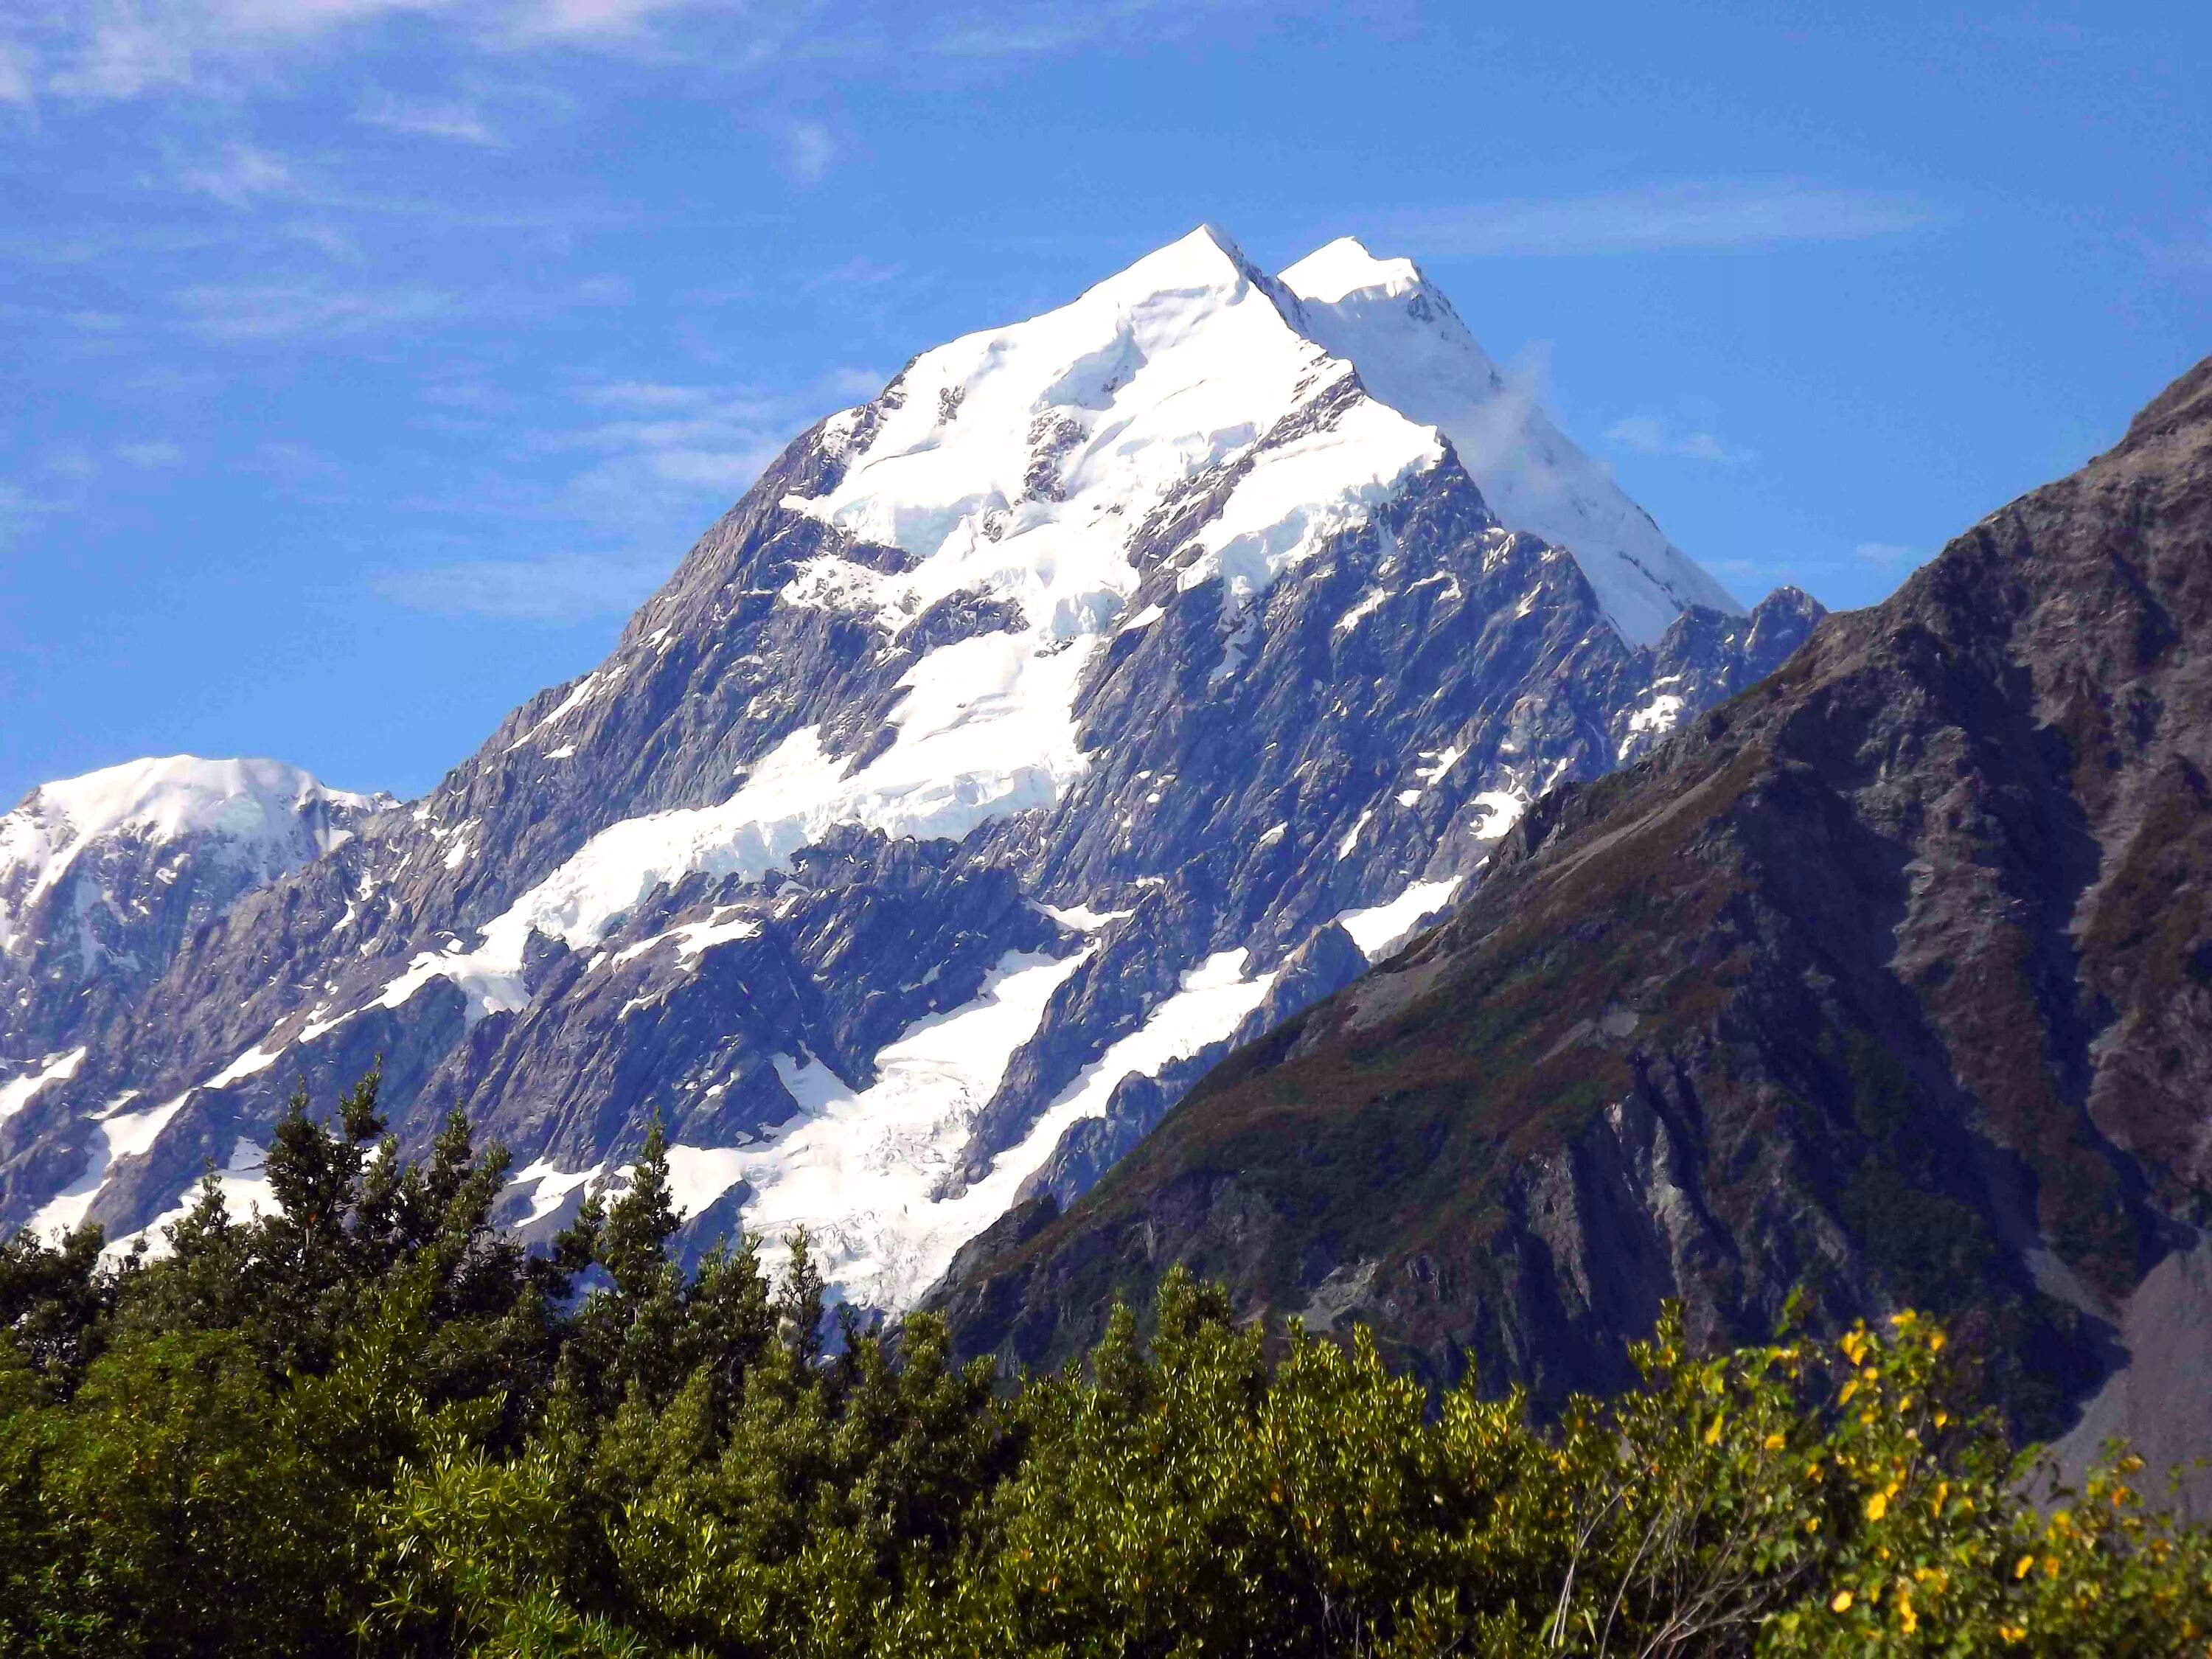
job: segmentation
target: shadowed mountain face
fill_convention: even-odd
[[[2115,450],[1976,525],[1879,608],[1826,618],[1786,666],[1619,775],[1557,790],[1529,809],[1465,906],[1394,958],[1217,1066],[1137,1149],[1066,1213],[1041,1194],[970,1246],[937,1295],[967,1349],[1051,1361],[1091,1340],[1116,1296],[1141,1305],[1170,1263],[1229,1281],[1247,1311],[1368,1322],[1425,1376],[1561,1393],[1626,1381],[1625,1346],[1676,1295],[1711,1340],[1759,1338],[1801,1283],[1825,1322],[1917,1304],[1962,1320],[2022,1428],[2056,1433],[2093,1395],[2082,1431],[2130,1431],[2154,1459],[2199,1451],[2209,1275],[2197,1242],[2212,1188],[2212,360],[2147,408]]]

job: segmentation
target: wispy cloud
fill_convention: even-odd
[[[1607,429],[1606,439],[1619,448],[1638,454],[1732,464],[1751,459],[1751,452],[1729,447],[1711,433],[1703,430],[1678,430],[1658,416],[1641,415],[1623,417]]]
[[[483,146],[497,146],[503,141],[475,104],[464,101],[416,101],[385,93],[370,99],[357,112],[356,118],[365,124],[398,133]]]
[[[183,460],[184,452],[179,445],[167,441],[146,441],[119,443],[115,447],[116,455],[131,465],[149,469],[175,465]]]
[[[803,185],[812,185],[826,177],[837,157],[837,145],[827,127],[818,122],[802,120],[787,124],[779,134],[784,170],[793,180]]]
[[[1395,216],[1389,228],[1434,255],[1567,255],[1678,250],[1744,250],[1799,242],[1840,241],[1898,234],[1928,222],[1929,210],[1909,197],[1884,192],[1784,183],[1712,182],[1666,185],[1583,197],[1502,201],[1453,210]]]
[[[1854,550],[1855,559],[1880,569],[1889,569],[1907,562],[1916,562],[1918,556],[1915,550],[1906,546],[1877,542],[1864,542],[1857,544]]]
[[[572,623],[633,609],[667,574],[667,562],[630,554],[566,554],[537,559],[466,561],[434,567],[386,570],[373,578],[372,587],[383,599],[409,609],[439,615],[556,624]]]
[[[653,26],[679,13],[714,19],[721,26],[688,55],[739,62],[774,48],[811,7],[757,8],[735,0],[51,0],[35,9],[11,46],[12,79],[0,69],[0,95],[24,102],[45,94],[80,101],[118,101],[166,93],[233,97],[270,85],[292,62],[376,40],[380,26],[411,15],[479,51],[507,53],[536,46],[633,52],[647,44],[669,55]],[[458,130],[429,136],[465,137]]]
[[[250,343],[295,337],[347,336],[380,328],[441,321],[459,310],[458,300],[451,294],[420,286],[379,289],[333,288],[319,283],[297,281],[199,285],[180,292],[177,301],[202,334],[222,342]]]
[[[809,285],[813,289],[876,286],[895,280],[902,273],[902,267],[857,257],[811,279]]]
[[[572,508],[598,522],[642,533],[663,529],[672,519],[706,509],[702,495],[720,502],[744,490],[778,453],[803,419],[796,400],[739,388],[685,386],[630,380],[589,386],[579,394],[581,404],[612,416],[540,438],[543,450],[592,453],[602,457],[571,479],[564,494]]]
[[[39,510],[32,497],[16,483],[0,478],[0,546],[9,545],[30,524]]]
[[[1223,13],[1323,9],[1318,0],[1000,0],[957,10],[860,0],[832,8],[816,0],[33,0],[0,49],[0,103],[110,102],[167,95],[236,100],[288,87],[300,70],[349,52],[367,53],[391,42],[391,25],[406,19],[468,52],[506,58],[529,52],[595,52],[638,62],[743,67],[783,58],[878,58],[898,53],[969,60],[1042,56],[1086,50],[1118,38],[1172,39]],[[496,128],[470,104],[374,98],[362,118],[397,130],[467,143],[497,143]]]
[[[929,49],[940,55],[957,58],[1032,57],[1060,53],[1083,47],[1141,23],[1147,35],[1184,33],[1207,15],[1237,9],[1249,0],[1094,0],[1080,5],[1050,0],[1046,3],[973,11],[954,18],[929,40]]]
[[[0,104],[28,105],[33,100],[33,83],[30,70],[22,59],[5,42],[0,42]]]
[[[259,198],[296,191],[300,183],[293,169],[281,158],[247,144],[234,143],[220,155],[180,165],[177,170],[178,182],[187,190],[210,196],[233,207],[246,208]]]

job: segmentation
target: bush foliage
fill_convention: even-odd
[[[275,1212],[237,1219],[210,1182],[161,1257],[102,1264],[96,1229],[49,1244],[21,1234],[0,1250],[0,1652],[31,1655],[1103,1656],[2212,1653],[2212,1542],[2139,1498],[2126,1456],[2052,1495],[1970,1399],[1942,1331],[1919,1318],[1716,1356],[1691,1353],[1674,1315],[1637,1352],[1644,1387],[1537,1425],[1521,1398],[1427,1397],[1383,1368],[1371,1343],[1237,1327],[1221,1292],[1176,1273],[1161,1291],[1149,1345],[1125,1309],[1082,1370],[997,1388],[988,1364],[955,1366],[940,1323],[911,1317],[892,1346],[852,1320],[825,1346],[824,1287],[800,1237],[772,1277],[750,1239],[682,1273],[666,1249],[677,1227],[657,1129],[629,1187],[532,1257],[490,1224],[507,1160],[453,1120],[426,1164],[405,1165],[386,1134],[372,1076],[322,1122],[296,1097],[266,1157]]]

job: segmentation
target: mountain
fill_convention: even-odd
[[[1382,964],[1215,1066],[1152,1134],[1078,1202],[1039,1191],[969,1247],[939,1297],[967,1350],[1052,1362],[1095,1336],[1115,1297],[1141,1305],[1170,1263],[1228,1282],[1242,1311],[1371,1323],[1400,1359],[1433,1380],[1528,1384],[1543,1399],[1628,1380],[1625,1342],[1650,1330],[1662,1297],[1680,1297],[1706,1340],[1762,1337],[1802,1284],[1817,1328],[1917,1305],[1959,1319],[2019,1425],[2040,1435],[2075,1425],[2070,1455],[2123,1429],[2158,1467],[2212,1444],[2203,1376],[2212,1363],[2212,359],[2145,409],[2114,450],[1975,525],[1876,608],[1826,618],[1786,666],[1607,779],[1563,785],[1529,808],[1458,910]]]
[[[267,760],[207,760],[182,756],[139,761],[40,786],[0,820],[0,1066],[69,1063],[64,1054],[118,1020],[166,968],[188,934],[219,915],[244,893],[337,848],[362,817],[392,802],[327,788],[303,770]]]
[[[807,1224],[846,1295],[903,1307],[1028,1185],[1079,1192],[1249,1021],[1274,1021],[1342,985],[1476,877],[1527,802],[1561,779],[1597,776],[1787,656],[1819,611],[1790,591],[1745,614],[1497,376],[1444,301],[1411,268],[1339,243],[1277,281],[1201,229],[1042,316],[922,353],[876,398],[805,433],[698,543],[592,673],[532,698],[421,802],[367,817],[343,845],[249,893],[189,937],[131,1016],[0,1127],[0,1225],[99,1220],[118,1239],[173,1214],[204,1165],[248,1200],[270,1122],[299,1075],[324,1099],[380,1056],[399,1133],[417,1146],[456,1108],[518,1155],[506,1217],[534,1237],[620,1170],[657,1113],[696,1241],[742,1224],[775,1236]],[[1586,539],[1563,548],[1492,514],[1490,486]]]

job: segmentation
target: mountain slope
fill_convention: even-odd
[[[1873,610],[1827,618],[1782,671],[1613,778],[1557,790],[1529,810],[1460,912],[1385,964],[1231,1058],[1071,1211],[1041,1194],[971,1246],[940,1297],[966,1346],[1044,1363],[1095,1334],[1112,1297],[1141,1300],[1171,1262],[1228,1280],[1246,1310],[1367,1321],[1428,1376],[1529,1382],[1545,1397],[1626,1379],[1624,1346],[1675,1295],[1711,1340],[1762,1334],[1800,1282],[1829,1323],[1915,1304],[1964,1318],[2022,1425],[2052,1432],[2093,1393],[2090,1428],[2132,1428],[2154,1455],[2192,1455],[2212,1427],[2172,1383],[2212,1361],[2212,1279],[2198,1231],[2212,1218],[2212,361],[2154,402],[2112,453],[1985,519]]]
[[[1042,316],[924,352],[877,398],[805,434],[691,551],[592,673],[533,698],[434,790],[196,933],[120,1033],[0,1128],[0,1224],[100,1220],[114,1237],[159,1223],[210,1160],[247,1194],[268,1126],[297,1074],[325,1093],[381,1056],[402,1134],[418,1142],[457,1107],[519,1154],[507,1218],[527,1231],[550,1226],[624,1162],[657,1112],[696,1233],[811,1225],[839,1283],[859,1300],[903,1306],[1030,1182],[1078,1190],[1238,1028],[1335,988],[1474,877],[1528,799],[1560,777],[1597,775],[1787,654],[1818,611],[1802,594],[1775,595],[1752,614],[1681,605],[1656,644],[1630,644],[1572,553],[1498,523],[1443,434],[1372,396],[1358,367],[1312,337],[1301,299],[1202,229]],[[1150,1102],[1117,1097],[1130,1073],[1155,1079]]]

